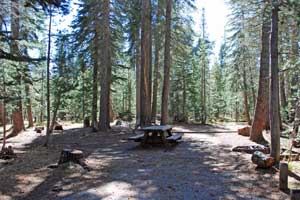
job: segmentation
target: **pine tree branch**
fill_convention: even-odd
[[[45,61],[46,59],[46,57],[36,58],[32,58],[28,56],[17,56],[10,53],[8,53],[4,51],[1,48],[0,51],[0,59],[4,59],[13,61],[26,62],[36,62]]]

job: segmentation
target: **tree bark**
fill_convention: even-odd
[[[152,104],[152,108],[151,121],[155,122],[156,118],[157,108],[157,100],[158,86],[160,74],[159,71],[159,55],[161,47],[160,45],[161,41],[160,36],[160,31],[159,27],[161,14],[161,5],[160,0],[158,0],[157,10],[155,28],[154,38],[155,42],[155,53],[154,72],[154,80],[153,87]]]
[[[110,95],[111,73],[111,45],[110,24],[110,0],[104,0],[103,3],[103,42],[101,70],[102,71],[101,82],[100,104],[100,120],[99,127],[100,131],[107,131],[110,127]]]
[[[98,77],[98,66],[97,57],[96,55],[94,59],[93,74],[93,81],[92,98],[92,124],[93,131],[97,131],[98,127],[97,122],[97,112],[98,92],[98,82],[99,84]],[[100,47],[95,47],[98,48]],[[95,37],[97,37],[96,35]]]
[[[52,7],[50,4],[49,13],[49,19],[48,36],[48,41],[47,58],[47,122],[46,137],[46,141],[44,145],[47,146],[49,145],[50,141],[51,134],[50,127],[50,63],[51,45],[51,38],[52,20]]]
[[[12,0],[11,3],[11,10],[12,8],[11,17],[11,27],[12,35],[11,50],[12,54],[19,56],[20,54],[19,47],[17,41],[19,37],[20,27],[20,21],[19,0]],[[13,128],[12,135],[16,135],[21,132],[24,128],[24,123],[22,113],[22,103],[21,92],[18,88],[18,95],[20,99],[18,101],[16,107],[13,111],[12,117],[13,121]],[[19,86],[21,85],[21,79],[22,75],[18,74],[16,79],[18,79],[16,81]]]
[[[280,160],[280,136],[279,113],[279,91],[278,68],[278,2],[275,0],[273,5],[272,14],[272,25],[270,50],[271,52],[271,60],[270,58],[271,64],[270,66],[271,70],[270,95],[270,102],[269,106],[270,112],[270,119],[271,141],[271,155],[278,163]]]
[[[167,123],[168,121],[168,104],[170,88],[170,77],[171,57],[171,24],[172,4],[172,0],[167,0],[166,9],[166,15],[165,34],[165,41],[164,60],[164,75],[163,90],[162,94],[161,113],[161,124],[163,125]]]
[[[143,0],[142,3],[142,20],[141,43],[141,76],[140,99],[140,125],[142,126],[149,125],[151,122],[151,82],[150,78],[151,66],[151,58],[152,60],[150,44],[151,46],[151,0]]]
[[[267,0],[265,2],[263,13],[263,18],[262,31],[261,42],[262,48],[261,46],[260,64],[259,81],[258,92],[255,109],[253,121],[250,136],[250,140],[257,142],[263,142],[264,140],[262,133],[262,131],[268,127],[269,123],[269,77],[269,63],[270,65],[269,57],[270,49],[269,44],[270,44],[269,40],[271,27],[270,20],[270,14],[268,10]]]
[[[141,86],[141,64],[140,59],[141,61],[140,48],[140,29],[139,27],[135,33],[135,58],[136,76],[136,126],[139,126],[140,124],[140,102],[141,92],[140,94]]]
[[[244,112],[245,118],[246,120],[248,125],[251,125],[250,112],[248,100],[247,88],[246,71],[245,67],[246,67],[244,64],[243,69],[243,76],[242,74],[243,80],[243,91],[244,107],[245,110],[244,111],[245,113]]]
[[[2,113],[1,113],[3,129],[3,140],[1,152],[4,148],[5,150],[6,142],[6,103],[4,99],[3,98],[2,105]],[[5,80],[6,82],[5,75],[5,67],[6,66],[2,65],[2,82],[3,80],[2,87],[2,93],[5,98],[6,95],[6,84]]]
[[[29,128],[34,126],[32,112],[32,108],[30,94],[30,85],[28,84],[26,84],[25,88],[27,100],[26,105],[27,103],[26,107],[27,111],[28,127]]]
[[[50,127],[50,131],[52,134],[53,130],[56,120],[56,118],[60,103],[61,97],[59,94],[56,98],[55,96],[54,108],[53,115],[52,114],[52,119]]]

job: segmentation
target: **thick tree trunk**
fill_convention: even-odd
[[[299,74],[297,73],[291,73],[290,81],[290,93],[289,97],[290,101],[290,108],[291,108],[289,112],[289,122],[292,123],[295,119],[296,112],[295,111],[296,105],[298,100],[297,98],[298,90]],[[292,65],[294,65],[296,69],[297,67],[297,58],[299,46],[298,44],[299,40],[298,41],[299,36],[299,32],[297,22],[297,20],[293,19],[291,24],[293,27],[291,31],[291,41],[290,58]]]
[[[270,46],[271,56],[271,70],[270,95],[270,119],[271,139],[271,155],[278,163],[280,160],[280,138],[279,105],[279,91],[278,68],[278,3],[279,2],[275,1],[273,6],[272,13],[272,21],[271,42]]]
[[[111,45],[110,24],[110,0],[104,0],[103,3],[103,42],[101,70],[102,71],[101,82],[100,104],[100,120],[99,127],[100,131],[107,131],[110,127],[110,95],[111,73]]]
[[[267,9],[267,5],[265,2],[265,7],[263,13],[263,23],[262,27],[261,46],[262,44],[261,53],[260,66],[259,83],[258,92],[253,120],[250,137],[251,141],[260,142],[264,141],[262,133],[264,129],[268,128],[269,124],[269,67],[270,62],[269,59],[269,51],[270,53],[269,46],[270,42],[269,41],[271,27],[270,24],[270,14]]]
[[[151,0],[145,0],[143,1],[142,2],[142,20],[141,43],[141,76],[140,99],[140,125],[142,126],[149,125],[151,122],[151,80],[149,80],[150,76],[151,68],[151,60],[152,58],[151,53],[151,49],[149,45],[151,45]]]
[[[159,26],[161,14],[161,7],[160,9],[161,4],[160,3],[161,1],[159,0],[158,2],[156,18],[154,39],[155,41],[155,54],[154,73],[154,77],[152,101],[152,108],[151,121],[155,122],[156,118],[157,108],[157,100],[158,86],[160,74],[159,71],[159,55],[161,47],[160,31]]]
[[[30,94],[30,85],[28,84],[26,84],[25,88],[27,101],[26,103],[27,115],[28,123],[28,127],[32,127],[34,126],[32,112],[32,108]]]
[[[19,38],[20,26],[20,21],[19,4],[19,0],[12,0],[11,3],[11,10],[12,8],[11,17],[11,28],[13,41],[11,43],[11,50],[12,54],[18,55],[20,54],[18,45],[17,40]],[[16,107],[13,111],[12,117],[13,121],[13,130],[12,135],[16,135],[21,132],[24,128],[24,123],[22,113],[22,105],[21,92],[20,90],[17,92],[20,99],[18,101]],[[21,74],[17,74],[17,80],[16,80],[18,85],[21,85]]]
[[[168,103],[169,99],[170,83],[170,77],[171,57],[171,22],[172,4],[172,0],[167,0],[166,9],[166,15],[165,34],[165,43],[164,62],[164,75],[163,90],[162,95],[161,114],[161,123],[162,125],[167,123],[168,121]]]
[[[92,120],[91,125],[94,132],[98,130],[99,123],[98,125],[97,119],[98,107],[99,83],[99,79],[101,79],[99,69],[100,71],[100,67],[102,59],[102,54],[100,45],[101,31],[102,31],[101,24],[99,20],[100,19],[95,19],[95,30],[94,47],[93,45],[94,51],[93,58],[94,62],[93,71],[93,83],[92,88],[93,86],[92,93]],[[96,12],[94,15],[97,16],[97,12],[101,11],[95,10]]]
[[[97,122],[97,113],[98,91],[98,82],[99,84],[98,77],[98,62],[96,60],[94,61],[93,72],[93,87],[92,92],[93,90],[92,97],[92,124],[93,131],[97,131],[98,127]],[[94,59],[96,59],[97,59],[96,55]],[[98,46],[97,48],[99,48]]]

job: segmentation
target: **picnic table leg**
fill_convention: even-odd
[[[168,145],[167,144],[166,138],[164,132],[165,131],[161,131],[159,132],[160,134],[161,140],[164,146]]]
[[[167,132],[168,136],[172,136],[171,130],[173,129],[171,129],[167,130]]]
[[[146,146],[148,142],[149,138],[149,132],[147,131],[144,132],[144,137],[141,142],[142,147],[143,146]]]

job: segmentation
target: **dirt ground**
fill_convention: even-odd
[[[187,125],[175,125],[173,131],[199,131],[203,133],[194,133],[184,134],[182,141],[177,146],[167,147],[155,147],[141,148],[138,143],[126,140],[133,132],[123,127],[114,127],[110,133],[92,133],[90,129],[83,129],[78,125],[67,126],[63,133],[54,133],[51,148],[47,149],[42,146],[44,139],[44,133],[40,135],[31,130],[25,132],[14,138],[9,139],[9,145],[13,146],[17,154],[16,160],[6,161],[0,160],[0,200],[7,200],[21,199],[30,200],[88,200],[159,199],[163,200],[174,199],[198,200],[223,199],[272,199],[276,200],[283,199],[288,199],[288,195],[278,190],[278,173],[274,170],[266,170],[256,169],[252,163],[249,155],[230,151],[233,146],[253,144],[245,137],[237,135],[236,130],[239,126],[235,124],[226,123],[213,126]],[[61,150],[65,148],[75,148],[83,151],[88,165],[93,169],[90,171],[84,170],[79,164],[66,164],[53,169],[48,167],[57,163]]]

